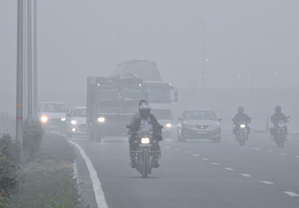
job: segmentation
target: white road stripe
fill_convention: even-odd
[[[168,146],[166,146],[164,147],[170,149],[170,147]]]
[[[280,153],[280,155],[284,155],[284,156],[288,154],[284,153]]]
[[[247,177],[253,177],[251,175],[247,174],[241,174],[242,176]]]
[[[225,168],[225,170],[232,171],[234,171],[234,169],[230,168]]]
[[[266,152],[273,152],[273,150],[266,150]]]
[[[295,193],[286,191],[283,192],[290,196],[294,197],[298,197],[299,195]]]
[[[177,151],[180,149],[173,149]]]
[[[93,188],[95,195],[95,197],[98,208],[108,208],[108,206],[105,199],[104,193],[101,187],[101,183],[93,166],[91,161],[88,157],[83,149],[76,143],[72,141],[68,141],[71,143],[76,146],[82,156],[85,161],[87,167],[89,171],[90,177],[93,184]]]
[[[266,181],[260,181],[261,183],[268,184],[274,184],[272,182]]]
[[[193,156],[197,156],[196,157],[200,155],[197,154],[193,154]]]
[[[298,158],[299,158],[299,156],[294,156]]]
[[[256,150],[260,150],[260,148],[253,148]]]
[[[202,160],[209,160],[209,158],[202,158]]]
[[[216,162],[210,164],[216,165],[219,165],[219,163],[214,163]]]
[[[184,151],[184,153],[191,153],[188,151]]]

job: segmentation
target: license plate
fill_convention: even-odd
[[[202,134],[205,135],[209,133],[206,131],[198,131],[197,134]]]

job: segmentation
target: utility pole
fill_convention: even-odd
[[[37,80],[37,0],[33,0],[33,61],[34,79],[34,84],[33,89],[34,87],[34,93],[33,98],[34,96],[33,109],[33,117],[36,121],[38,119],[37,112],[38,95],[37,87],[38,85]]]
[[[20,142],[21,144],[21,161],[23,158],[23,30],[24,26],[23,17],[23,0],[18,0],[18,4],[17,31],[17,89],[16,110],[16,140]]]
[[[205,43],[204,37],[205,33],[204,35],[205,32],[204,29],[205,31],[204,26],[204,21],[200,21],[200,22],[202,25],[202,88],[205,89],[206,83],[205,85],[206,80],[205,67],[205,45],[204,41]]]
[[[28,94],[28,106],[27,104],[28,110],[28,120],[29,124],[31,124],[32,118],[32,77],[32,61],[33,63],[32,54],[32,13],[32,1],[30,0],[28,0],[27,5],[27,28],[28,26],[27,33],[27,38],[28,50],[27,54],[28,62],[28,74],[27,72],[28,80],[27,78],[28,91],[27,96]]]

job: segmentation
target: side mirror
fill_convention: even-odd
[[[177,117],[179,118],[177,119],[182,121],[183,119],[181,117]]]
[[[174,102],[177,102],[178,100],[178,91],[176,89],[174,92]]]
[[[221,118],[219,119],[218,120],[218,121],[222,121],[222,118]]]

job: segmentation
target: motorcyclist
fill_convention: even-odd
[[[275,128],[277,127],[278,121],[282,121],[280,120],[287,122],[288,117],[286,116],[282,113],[282,110],[281,105],[280,107],[279,105],[275,107],[275,112],[271,117],[271,121],[274,125],[274,128],[271,128],[271,135],[274,135],[275,133]],[[284,128],[286,128],[285,135],[287,134],[287,127]]]
[[[239,127],[237,126],[239,121],[244,121],[248,123],[252,122],[251,121],[251,119],[248,115],[244,113],[244,109],[241,105],[239,108],[238,106],[238,113],[236,114],[232,120],[235,125],[236,125],[233,130],[233,134],[237,134],[236,133]],[[250,128],[247,124],[246,126],[247,130],[246,140],[249,140],[248,136],[250,132]],[[237,138],[236,139],[237,141]]]
[[[150,111],[151,110],[148,104],[145,100],[141,100],[139,103],[139,113],[135,114],[132,119],[131,123],[126,126],[131,130],[127,133],[131,135],[129,141],[130,145],[130,149],[131,166],[132,168],[136,168],[135,153],[131,151],[135,151],[138,149],[139,145],[138,143],[133,143],[136,139],[134,132],[140,132],[144,131],[153,132],[155,133],[155,138],[157,142],[152,144],[151,150],[156,152],[156,153],[153,157],[155,161],[154,167],[157,168],[160,166],[158,162],[161,156],[161,150],[159,145],[159,141],[163,140],[162,135],[161,137],[162,132],[161,130],[163,126],[160,125],[154,115],[151,114]]]

